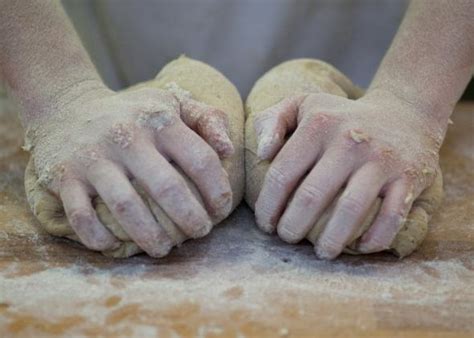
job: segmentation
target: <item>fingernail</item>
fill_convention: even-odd
[[[327,252],[327,251],[320,247],[321,246],[316,245],[314,248],[314,252],[315,252],[317,258],[323,260],[332,260],[334,257]]]
[[[153,249],[152,251],[147,251],[148,255],[155,258],[160,258],[165,256],[168,255],[172,248],[172,245],[167,244],[163,243],[162,245],[158,245],[158,247]]]
[[[362,253],[372,253],[384,251],[390,249],[390,246],[387,246],[374,243],[366,242],[362,242],[357,245],[356,249]]]
[[[321,240],[317,241],[314,247],[314,251],[318,259],[327,260],[332,260],[336,258],[340,253],[333,250],[331,246],[325,245],[320,241]]]
[[[298,240],[297,235],[292,231],[286,227],[281,227],[279,228],[278,229],[278,234],[281,239],[288,243],[293,244],[297,242]]]
[[[194,237],[195,238],[200,238],[204,237],[210,233],[212,229],[213,226],[211,222],[210,221],[205,223],[200,229],[195,232]]]
[[[361,253],[365,253],[369,251],[370,249],[370,247],[365,243],[359,243],[356,247],[357,251],[360,251]]]
[[[273,225],[269,224],[265,224],[263,225],[259,225],[259,228],[263,231],[269,234],[273,233],[275,228]]]
[[[221,220],[229,215],[232,209],[233,197],[233,196],[232,192],[228,192],[221,194],[217,199],[215,203],[215,208],[212,212],[213,219],[220,221]]]

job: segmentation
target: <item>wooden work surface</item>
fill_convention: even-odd
[[[23,186],[23,173],[28,155],[20,150],[21,130],[4,105],[0,118],[0,337],[81,336],[197,337],[306,336],[319,337],[326,336],[447,337],[474,336],[474,103],[459,105],[442,151],[441,162],[444,171],[446,192],[444,204],[432,221],[428,238],[417,252],[402,261],[388,254],[365,256],[344,256],[332,262],[317,261],[310,245],[288,245],[257,230],[249,207],[241,205],[231,217],[204,239],[188,242],[164,259],[152,259],[142,255],[130,259],[116,260],[88,251],[69,241],[52,238],[39,229],[26,204]]]

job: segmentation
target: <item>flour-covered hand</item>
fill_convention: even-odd
[[[370,208],[378,196],[383,197],[383,203],[376,219],[360,240],[358,250],[364,252],[373,252],[387,249],[404,223],[413,202],[424,189],[431,185],[437,172],[439,149],[445,134],[447,122],[439,125],[423,108],[406,102],[389,92],[375,90],[356,101],[329,94],[310,94],[288,98],[256,115],[255,124],[257,135],[259,158],[269,160],[277,153],[268,171],[255,207],[258,226],[269,233],[275,229],[283,240],[294,244],[304,238],[340,190],[344,190],[328,223],[316,244],[315,251],[321,258],[332,258],[338,256],[361,226]],[[291,134],[285,144],[285,138]]]
[[[219,155],[226,156],[232,153],[233,147],[227,134],[225,114],[187,97],[179,97],[171,91],[152,88],[143,88],[117,93],[100,86],[92,88],[80,88],[61,96],[50,108],[48,114],[29,125],[27,136],[27,146],[32,148],[37,174],[41,182],[60,198],[71,226],[85,245],[94,250],[111,250],[118,244],[117,240],[99,220],[91,204],[91,198],[98,195],[103,199],[115,218],[131,238],[149,255],[157,257],[167,254],[173,244],[166,232],[155,220],[150,211],[134,189],[130,180],[135,179],[186,235],[192,238],[204,236],[211,230],[211,217],[228,213],[232,203],[232,193],[227,175],[221,165]],[[201,205],[170,161],[174,162],[194,182],[203,198],[205,205]]]

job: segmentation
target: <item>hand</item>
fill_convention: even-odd
[[[103,251],[115,248],[119,242],[100,222],[91,204],[91,198],[99,194],[116,219],[131,238],[150,256],[159,257],[167,254],[173,244],[165,231],[158,224],[131,184],[129,179],[134,178],[187,236],[194,238],[206,235],[212,229],[211,217],[221,217],[231,210],[232,194],[229,182],[218,155],[227,156],[233,153],[233,146],[227,134],[227,121],[224,113],[193,100],[185,95],[176,95],[171,91],[149,88],[117,93],[103,88],[70,93],[51,106],[48,117],[37,121],[27,129],[27,147],[31,147],[35,161],[35,166],[40,182],[61,198],[69,223],[84,245],[91,249]],[[204,200],[205,206],[201,205],[187,186],[184,179],[168,161],[174,161],[195,184]]]
[[[264,231],[271,232],[276,228],[280,237],[287,242],[294,243],[304,238],[339,191],[344,190],[328,223],[314,247],[318,257],[332,259],[339,255],[350,240],[358,231],[369,209],[379,195],[383,198],[383,204],[371,227],[360,238],[358,250],[366,253],[380,251],[387,249],[402,226],[414,200],[427,187],[433,182],[438,165],[438,155],[447,125],[442,126],[423,109],[406,102],[387,92],[373,91],[356,101],[334,95],[318,93],[291,97],[257,114],[255,118],[259,157],[264,160],[270,160],[276,155],[265,177],[264,183],[255,206],[257,223]],[[292,131],[293,133],[285,143],[285,139]]]

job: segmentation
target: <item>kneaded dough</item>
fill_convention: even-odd
[[[132,90],[144,87],[152,87],[164,89],[170,85],[177,86],[191,93],[193,98],[221,110],[227,114],[229,120],[230,138],[233,143],[235,151],[233,155],[221,161],[223,167],[228,174],[233,194],[233,205],[232,210],[240,203],[244,192],[244,161],[243,140],[244,116],[242,100],[238,92],[231,82],[224,77],[219,71],[199,61],[182,56],[164,67],[153,80],[133,86],[126,90]],[[34,159],[30,158],[25,174],[25,186],[27,198],[33,213],[47,232],[54,236],[65,237],[78,241],[80,241],[70,226],[66,217],[60,200],[41,185],[35,172]],[[129,257],[142,251],[130,238],[114,218],[101,198],[97,196],[92,202],[100,220],[121,242],[119,247],[112,251],[102,252],[106,255],[114,257]],[[136,182],[132,182],[140,196],[149,207],[158,224],[164,228],[177,246],[188,239],[157,204],[147,194]],[[200,202],[202,201],[198,191],[194,185],[178,167],[176,167]],[[223,219],[214,220],[215,225]]]
[[[356,99],[363,94],[363,90],[354,85],[351,81],[335,68],[323,61],[312,59],[298,59],[285,62],[275,67],[262,76],[255,84],[248,97],[245,106],[247,118],[245,130],[246,188],[245,200],[253,210],[264,180],[265,175],[271,163],[267,161],[260,161],[257,157],[257,145],[254,124],[255,114],[277,103],[287,97],[300,94],[315,93],[328,93],[352,99]],[[432,214],[441,202],[443,193],[441,172],[438,172],[433,185],[424,191],[415,201],[404,225],[392,243],[390,249],[396,256],[403,257],[409,255],[417,248],[426,236],[428,228],[428,222]],[[372,207],[359,232],[354,236],[344,252],[358,255],[355,242],[372,223],[381,205],[381,201],[379,197]],[[338,196],[333,203],[329,206],[308,234],[306,238],[314,244],[328,221],[335,206]]]

